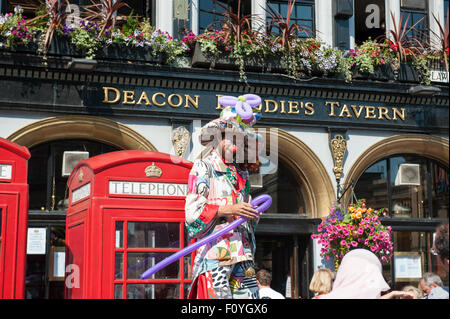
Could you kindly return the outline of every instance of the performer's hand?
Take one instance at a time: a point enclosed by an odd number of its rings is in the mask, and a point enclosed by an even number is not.
[[[257,210],[255,210],[251,204],[243,202],[240,202],[242,203],[232,205],[220,206],[217,213],[218,217],[223,217],[240,216],[248,218],[253,220],[257,218],[258,214]]]

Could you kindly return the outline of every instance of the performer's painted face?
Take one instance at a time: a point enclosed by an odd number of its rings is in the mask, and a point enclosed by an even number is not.
[[[258,158],[258,144],[256,140],[251,139],[249,140],[247,136],[242,135],[230,134],[222,134],[222,139],[220,145],[223,158],[227,161],[239,164],[255,163]]]

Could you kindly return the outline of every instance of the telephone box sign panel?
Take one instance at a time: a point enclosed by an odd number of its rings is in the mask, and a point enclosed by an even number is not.
[[[72,191],[72,201],[73,203],[81,200],[85,198],[90,196],[91,190],[91,184],[89,183],[86,184]]]
[[[0,164],[0,180],[11,180],[12,178],[12,165],[8,164]]]
[[[111,180],[109,183],[109,195],[127,195],[156,196],[179,197],[185,197],[187,194],[188,188],[187,184],[175,183],[148,182],[128,181],[116,181]]]

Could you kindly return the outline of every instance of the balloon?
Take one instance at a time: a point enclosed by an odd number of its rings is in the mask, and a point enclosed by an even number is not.
[[[235,106],[238,100],[236,97],[230,96],[220,96],[218,100],[219,104],[223,105],[224,106]]]
[[[244,96],[245,100],[252,108],[256,108],[257,107],[261,104],[262,100],[261,99],[258,95],[252,94],[245,94]]]
[[[251,106],[246,102],[238,101],[235,106],[236,113],[243,119],[246,120],[252,119],[253,117],[253,111]]]
[[[141,279],[145,279],[174,262],[180,258],[188,254],[211,241],[212,241],[220,237],[247,221],[248,219],[244,217],[239,217],[239,218],[230,223],[223,228],[215,232],[184,248],[163,260],[144,272],[141,276]],[[269,208],[272,202],[272,199],[270,195],[265,194],[257,197],[250,202],[253,207],[257,206],[255,209],[260,213],[264,211]]]

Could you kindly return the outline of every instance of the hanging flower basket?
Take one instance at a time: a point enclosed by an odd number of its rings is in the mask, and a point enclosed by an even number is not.
[[[345,254],[352,249],[362,248],[367,249],[377,255],[384,264],[388,263],[392,257],[393,253],[392,231],[390,226],[383,226],[379,218],[386,215],[386,209],[375,210],[367,207],[365,199],[361,199],[355,204],[351,204],[346,211],[339,203],[334,203],[330,210],[329,215],[323,219],[317,230],[318,233],[312,235],[312,239],[318,239],[318,243],[322,245],[321,252],[321,256],[327,260],[334,258],[336,271]]]

